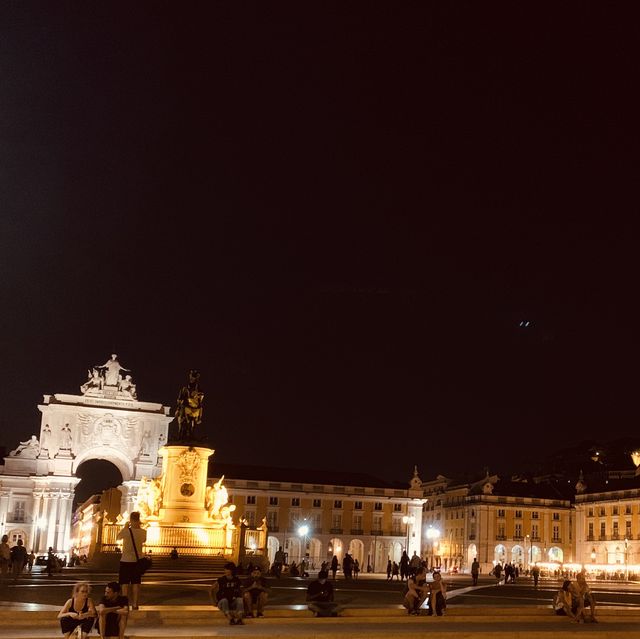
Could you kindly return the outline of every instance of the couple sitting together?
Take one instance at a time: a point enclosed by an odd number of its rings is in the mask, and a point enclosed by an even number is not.
[[[446,585],[442,580],[440,572],[436,571],[433,574],[433,582],[427,583],[426,568],[420,567],[414,575],[407,580],[407,589],[403,604],[407,609],[409,614],[419,615],[422,604],[428,599],[428,616],[433,615],[434,609],[437,616],[442,616],[446,605]]]

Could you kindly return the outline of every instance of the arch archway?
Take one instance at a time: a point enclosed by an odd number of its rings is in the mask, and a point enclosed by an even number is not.
[[[322,548],[322,544],[320,540],[316,538],[311,538],[309,541],[308,547],[310,567],[313,571],[314,570],[319,567],[323,560],[321,558]]]
[[[274,562],[275,555],[279,548],[279,542],[277,538],[270,535],[267,540],[267,554],[270,564]]]
[[[96,459],[93,458],[85,460],[77,466],[75,475],[82,481],[76,486],[74,497],[74,506],[81,504],[92,495],[101,493],[108,488],[114,488],[121,485],[124,479],[119,467],[109,460],[105,459]]]
[[[539,562],[542,561],[542,553],[539,547],[535,545],[531,547],[531,552],[530,563],[534,564]]]
[[[494,562],[503,564],[506,560],[506,549],[504,545],[498,544],[494,550]]]
[[[399,565],[402,555],[403,545],[399,542],[392,542],[390,548],[390,557],[393,563],[395,560]]]
[[[548,561],[552,562],[556,562],[563,563],[563,552],[561,548],[554,546],[549,549],[548,554]]]
[[[362,541],[358,539],[352,539],[349,544],[349,549],[348,551],[354,560],[358,560],[359,565],[362,569],[364,561],[364,545]]]
[[[339,538],[332,538],[329,542],[329,551],[328,555],[331,558],[336,555],[340,566],[341,565],[345,550],[343,541]]]
[[[118,469],[122,477],[122,481],[126,481],[134,479],[135,475],[134,463],[121,452],[114,448],[92,448],[81,453],[76,458],[73,465],[74,473],[77,477],[80,468],[83,464],[91,460],[103,460],[111,463]]]
[[[477,548],[475,544],[470,544],[467,551],[467,565],[470,567],[474,560],[477,556]]]
[[[515,545],[511,551],[511,562],[516,565],[520,565],[524,566],[524,551],[521,545]]]

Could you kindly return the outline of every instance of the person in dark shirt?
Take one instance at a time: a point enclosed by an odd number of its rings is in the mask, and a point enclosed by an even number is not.
[[[123,639],[128,619],[129,609],[128,597],[121,595],[121,588],[119,582],[109,582],[105,588],[105,593],[96,608],[98,615],[96,626],[102,639],[109,637],[116,637]]]
[[[27,558],[28,554],[26,548],[24,547],[22,539],[18,539],[17,544],[11,548],[11,560],[14,583],[17,582],[18,578],[22,573],[25,565],[27,562]]]
[[[307,589],[306,599],[308,603],[308,608],[314,613],[316,617],[324,617],[329,616],[338,617],[338,606],[334,601],[334,592],[332,584],[328,579],[328,572],[322,569],[318,574],[318,579],[311,582]]]
[[[236,565],[232,562],[227,562],[224,566],[224,575],[216,580],[212,587],[212,592],[215,596],[218,607],[230,621],[230,625],[243,625],[242,617],[243,613],[243,602],[242,585],[240,580],[236,575]]]
[[[245,616],[250,618],[254,616],[254,609],[256,609],[257,617],[264,617],[264,609],[268,596],[267,591],[269,587],[267,580],[262,576],[260,567],[256,566],[252,568],[250,575],[243,583],[243,595]]]

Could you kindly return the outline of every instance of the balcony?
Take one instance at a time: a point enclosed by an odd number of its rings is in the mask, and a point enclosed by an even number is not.
[[[523,539],[524,539],[522,535],[514,535],[513,538],[514,541],[523,541]]]
[[[470,535],[469,533],[468,539],[470,540],[474,540],[476,539],[476,535],[472,533]]]
[[[594,535],[587,535],[586,540],[589,541],[594,541],[595,539]]]
[[[350,533],[353,535],[363,535],[364,533],[363,529],[351,529]]]
[[[330,531],[331,534],[343,534],[343,529],[341,528],[331,528]]]
[[[502,541],[506,540],[506,536],[504,535],[496,535],[496,540]]]
[[[371,529],[370,535],[375,536],[381,536],[384,534],[382,530],[378,529],[373,529],[372,531]]]
[[[534,542],[540,542],[541,540],[542,539],[538,536],[531,536],[531,541]]]

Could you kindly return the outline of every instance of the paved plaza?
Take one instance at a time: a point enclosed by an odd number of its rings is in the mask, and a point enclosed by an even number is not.
[[[337,580],[336,599],[344,608],[339,619],[315,619],[304,604],[307,580],[296,578],[271,579],[270,599],[265,619],[249,619],[243,627],[231,628],[209,598],[208,587],[215,576],[202,573],[173,571],[149,573],[143,586],[140,611],[131,612],[127,636],[148,639],[159,637],[217,637],[241,634],[269,639],[278,637],[301,638],[343,636],[353,638],[387,638],[392,634],[409,632],[416,637],[487,637],[508,633],[510,637],[551,639],[552,633],[560,631],[566,636],[589,634],[593,638],[638,636],[640,629],[640,584],[604,583],[593,582],[592,587],[600,604],[600,624],[578,625],[552,614],[550,603],[558,584],[556,580],[542,581],[538,589],[534,589],[529,579],[524,578],[514,585],[498,585],[487,576],[474,588],[468,575],[446,576],[449,590],[447,614],[442,618],[409,617],[401,606],[404,584],[400,582],[387,582],[383,575],[362,576],[358,581]],[[56,614],[68,596],[73,582],[82,579],[92,583],[95,598],[101,594],[104,584],[115,576],[109,572],[95,572],[82,568],[65,570],[51,577],[39,571],[23,577],[17,585],[4,585],[0,593],[0,620],[3,638],[48,638],[60,636]]]

